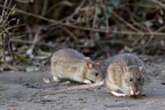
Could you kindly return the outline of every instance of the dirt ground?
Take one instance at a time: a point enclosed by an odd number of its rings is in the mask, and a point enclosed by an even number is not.
[[[0,75],[0,110],[110,110],[131,110],[129,109],[136,110],[153,110],[157,109],[160,110],[164,110],[165,106],[165,57],[153,57],[143,56],[142,58],[146,63],[146,68],[148,71],[148,75],[149,79],[145,85],[144,90],[145,96],[137,98],[121,97],[121,98],[110,95],[107,91],[105,87],[97,88],[96,89],[80,90],[68,91],[63,93],[59,93],[55,95],[41,96],[39,94],[46,90],[56,90],[64,88],[69,86],[72,84],[47,84],[43,83],[43,77],[47,77],[47,73],[46,75],[45,72],[12,72],[14,71],[6,72],[1,72]]]

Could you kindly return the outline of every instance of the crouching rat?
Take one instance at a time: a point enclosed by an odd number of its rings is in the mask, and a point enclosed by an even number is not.
[[[109,92],[114,95],[117,96],[138,96],[142,95],[145,76],[146,70],[145,72],[145,67],[143,61],[133,54],[127,53],[120,54],[115,56],[111,58],[110,62],[108,65],[106,74],[104,80],[100,80],[103,79],[96,73],[98,73],[97,69],[93,68],[91,68],[89,64],[91,64],[91,60],[87,59],[81,54],[74,50],[70,49],[63,49],[58,51],[57,51],[52,58],[51,62],[52,76],[53,74],[55,80],[57,81],[62,78],[68,78],[77,81],[87,83],[93,81],[97,81],[99,82],[93,84],[87,85],[83,85],[71,87],[62,90],[58,90],[54,92],[50,93],[47,94],[49,95],[53,95],[57,93],[65,92],[71,90],[85,89],[97,87],[105,85]]]
[[[51,60],[51,73],[53,77],[54,81],[60,81],[62,79],[66,79],[76,81],[82,83],[87,83],[98,82],[102,80],[102,79],[99,66],[100,66],[99,64],[92,61],[89,57],[85,57],[84,55],[77,51],[73,49],[69,48],[64,48],[66,49],[61,49],[55,52],[52,57]]]
[[[137,55],[126,53],[122,54],[120,54],[114,57],[110,63],[107,69],[107,71],[105,79],[105,84],[108,89],[110,93],[116,96],[137,96],[142,95],[142,93],[144,82],[145,69],[143,61],[136,56]]]

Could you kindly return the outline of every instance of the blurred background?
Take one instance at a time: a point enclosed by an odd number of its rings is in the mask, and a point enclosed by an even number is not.
[[[89,56],[93,59],[105,59],[114,55],[118,53],[125,52],[129,52],[136,53],[142,55],[157,56],[165,54],[165,0],[0,0],[0,71],[9,70],[27,70],[25,71],[37,70],[45,65],[49,64],[49,60],[53,52],[58,49],[67,47],[76,49],[83,53],[84,55]]]

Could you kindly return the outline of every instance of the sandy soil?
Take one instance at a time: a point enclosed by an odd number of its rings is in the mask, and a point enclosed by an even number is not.
[[[147,95],[139,98],[120,97],[122,98],[112,96],[108,93],[104,87],[94,89],[69,91],[49,96],[40,96],[39,94],[46,90],[52,90],[52,89],[56,90],[64,88],[74,84],[47,84],[43,83],[43,78],[48,76],[43,72],[4,72],[0,73],[0,110],[110,110],[131,110],[129,109],[136,110],[156,110],[154,109],[165,110],[165,62],[164,57],[142,57],[147,64],[148,76],[151,80],[146,83],[144,92]]]

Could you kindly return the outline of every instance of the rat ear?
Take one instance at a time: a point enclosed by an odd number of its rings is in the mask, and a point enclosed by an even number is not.
[[[139,66],[139,70],[142,71],[143,71],[143,66]]]
[[[90,57],[85,57],[85,60],[90,60]]]
[[[94,68],[93,67],[93,64],[90,62],[87,63],[87,68],[90,69]]]
[[[100,62],[98,62],[94,63],[98,66],[100,66]]]
[[[92,69],[94,65],[93,64],[90,57],[85,57],[85,59],[87,62],[87,67],[88,69]]]

